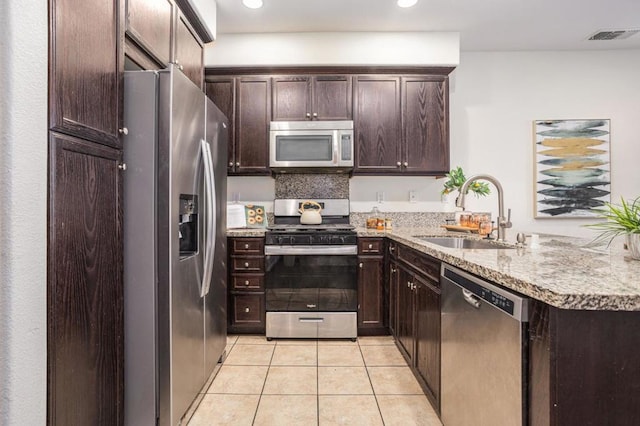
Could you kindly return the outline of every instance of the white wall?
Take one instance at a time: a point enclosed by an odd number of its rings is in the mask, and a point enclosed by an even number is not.
[[[594,221],[587,219],[533,219],[533,184],[533,146],[532,121],[541,119],[602,118],[611,120],[611,137],[612,201],[617,202],[621,197],[634,198],[640,195],[640,142],[637,129],[640,92],[640,50],[630,51],[535,52],[463,52],[459,66],[452,75],[453,85],[451,93],[451,166],[462,165],[468,175],[480,173],[492,174],[500,180],[505,190],[505,207],[512,207],[512,221],[515,227],[536,232],[549,232],[573,235],[595,236],[594,232],[581,226]],[[470,208],[497,210],[495,196],[491,195],[488,199],[469,203]]]
[[[47,59],[48,25],[46,0],[30,0],[22,2],[0,1],[0,56],[3,62],[0,73],[0,189],[0,425],[43,425],[46,421],[46,240],[47,124]]]
[[[216,42],[208,44],[205,50],[205,66],[221,67],[219,66],[293,65],[439,65],[446,66],[459,64],[459,32],[383,32],[375,33],[351,32],[309,33],[220,34]]]

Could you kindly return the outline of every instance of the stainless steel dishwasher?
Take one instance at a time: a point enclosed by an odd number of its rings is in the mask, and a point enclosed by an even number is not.
[[[527,378],[527,345],[528,299],[492,284],[457,268],[443,263],[441,270],[442,302],[441,311],[442,342],[441,353],[441,418],[444,426],[509,426],[526,424]]]

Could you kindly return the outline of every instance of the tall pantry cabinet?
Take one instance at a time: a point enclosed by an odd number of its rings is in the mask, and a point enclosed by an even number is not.
[[[48,423],[57,425],[84,424],[118,425],[123,423],[123,300],[122,259],[122,118],[123,60],[121,23],[123,19],[123,0],[50,0],[49,129],[48,234],[48,275],[47,282],[48,354]]]
[[[51,425],[122,425],[124,421],[123,272],[123,227],[122,180],[127,166],[123,164],[122,137],[128,131],[123,126],[123,90],[125,55],[136,67],[152,69],[164,68],[168,61],[177,62],[179,56],[185,74],[198,84],[202,84],[202,40],[207,41],[200,22],[195,26],[194,12],[190,7],[183,12],[178,6],[183,0],[49,0],[49,124],[47,296],[47,423]],[[125,29],[128,33],[125,53]]]

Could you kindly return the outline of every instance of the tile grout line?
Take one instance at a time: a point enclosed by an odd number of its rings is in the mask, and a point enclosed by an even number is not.
[[[319,347],[319,343],[317,338],[316,340],[316,376],[317,374],[316,381],[316,425],[319,426],[320,422],[319,420],[320,416],[320,406],[319,402],[320,398],[319,389]]]
[[[369,373],[369,369],[363,354],[362,351],[362,346],[358,342],[358,346],[365,365],[365,370],[371,386],[373,394],[383,426],[385,425],[385,421],[381,411],[380,405],[378,400],[378,396],[372,382],[371,377]]]
[[[267,373],[266,373],[264,382],[259,396],[258,403],[256,407],[252,422],[252,425],[254,425],[257,417],[257,415],[260,405],[264,391],[271,367],[271,363],[272,363],[275,352],[275,347],[276,349],[277,342],[272,345],[273,347],[273,351],[270,358],[269,363],[267,367]]]

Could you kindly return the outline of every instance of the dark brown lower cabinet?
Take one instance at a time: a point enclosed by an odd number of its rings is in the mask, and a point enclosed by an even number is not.
[[[228,333],[264,333],[266,316],[265,309],[265,291],[264,282],[265,274],[264,241],[264,237],[251,237],[247,238],[235,237],[228,238],[229,257],[228,302]]]
[[[440,391],[440,349],[441,345],[440,318],[440,293],[439,283],[426,281],[415,275],[415,366],[419,376],[423,379],[427,389],[427,395],[438,409]]]
[[[119,166],[123,155],[120,151],[56,133],[50,133],[49,148],[48,288],[47,296],[48,322],[48,423],[58,425],[123,425],[123,301],[122,182]]]
[[[358,335],[388,334],[384,318],[384,293],[383,280],[384,256],[358,256],[358,263],[359,268],[358,275]]]
[[[440,287],[438,273],[440,261],[402,245],[394,245],[398,252],[398,260],[391,259],[389,270],[390,296],[390,312],[394,315],[388,320],[397,343],[428,398],[436,410],[439,410],[440,386],[440,350],[441,344],[440,321]]]
[[[542,425],[560,426],[587,425],[640,425],[640,337],[640,312],[626,311],[597,311],[560,309],[532,300],[529,328],[529,424],[533,426]]]

